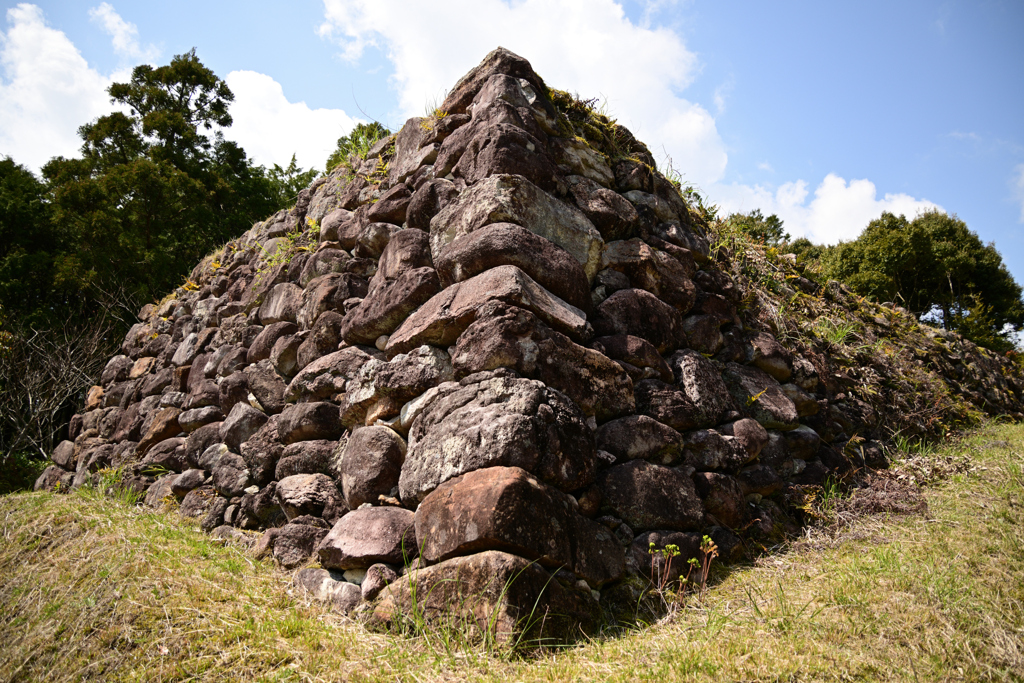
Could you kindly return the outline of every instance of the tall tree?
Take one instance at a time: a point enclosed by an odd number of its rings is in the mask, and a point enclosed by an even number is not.
[[[748,235],[754,239],[769,246],[776,246],[789,240],[790,236],[784,229],[783,222],[777,215],[773,214],[765,217],[758,208],[746,214],[738,213],[730,215],[726,221],[734,228]]]
[[[882,301],[899,301],[918,316],[936,315],[944,327],[959,330],[979,342],[994,348],[1005,349],[1012,347],[1009,333],[1024,326],[1024,305],[1021,288],[1006,268],[994,244],[986,244],[958,218],[938,211],[928,211],[912,220],[889,213],[870,223],[855,241],[840,244],[824,253],[820,259],[826,276],[847,282],[855,291]]]
[[[42,169],[51,189],[54,216],[66,244],[75,245],[56,261],[53,279],[61,286],[94,292],[110,291],[115,285],[126,284],[129,308],[159,296],[177,284],[192,265],[209,250],[236,235],[277,208],[276,190],[262,168],[253,166],[239,146],[224,139],[217,129],[231,125],[228,107],[234,97],[227,85],[200,62],[194,50],[173,58],[168,66],[141,65],[134,69],[129,83],[114,83],[109,89],[112,102],[126,106],[129,112],[115,112],[79,128],[83,143],[81,159],[55,158]]]
[[[48,317],[55,306],[52,277],[54,255],[59,243],[51,218],[51,208],[46,199],[46,187],[27,169],[7,157],[0,160],[0,311],[5,311],[7,317],[37,322]]]

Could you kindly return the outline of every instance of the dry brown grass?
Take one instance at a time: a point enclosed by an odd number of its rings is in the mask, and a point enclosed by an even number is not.
[[[288,576],[232,547],[219,546],[183,520],[109,501],[89,492],[65,496],[22,494],[0,498],[0,681],[119,681],[264,680],[268,681],[627,680],[847,681],[1024,680],[1024,425],[994,425],[937,453],[920,452],[853,498],[836,500],[832,526],[810,530],[790,547],[749,566],[718,570],[715,586],[701,603],[692,597],[665,623],[598,638],[571,648],[524,654],[474,649],[451,633],[434,632],[415,637],[376,634],[289,594]],[[952,462],[944,479],[924,489],[925,509],[911,495],[923,475]],[[854,517],[850,510],[882,513]]]

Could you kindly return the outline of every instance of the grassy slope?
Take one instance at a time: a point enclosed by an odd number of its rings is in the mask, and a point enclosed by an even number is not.
[[[958,472],[926,490],[927,513],[897,519],[861,518],[827,532],[814,530],[788,550],[722,574],[701,605],[692,595],[672,618],[647,630],[601,639],[561,652],[548,651],[520,658],[464,647],[443,632],[416,637],[379,635],[289,595],[288,576],[234,548],[220,546],[178,518],[118,504],[85,491],[71,495],[19,494],[0,498],[0,680],[390,680],[757,680],[1024,680],[1024,425],[994,425],[940,453],[925,454],[902,466],[905,477],[922,476],[935,469]]]

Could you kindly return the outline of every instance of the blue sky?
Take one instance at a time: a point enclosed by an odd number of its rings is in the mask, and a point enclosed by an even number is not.
[[[286,164],[294,151],[301,165],[321,167],[335,140],[359,120],[377,119],[395,127],[439,101],[459,77],[499,43],[527,57],[550,85],[604,100],[607,111],[625,125],[726,211],[758,209],[781,216],[790,231],[823,243],[852,238],[884,209],[911,216],[932,205],[957,214],[986,241],[994,241],[1018,282],[1024,283],[1024,40],[1024,3],[1014,1],[801,2],[549,0],[450,0],[440,3],[382,0],[168,3],[90,0],[6,4],[0,27],[0,151],[35,170],[54,154],[77,153],[76,127],[110,110],[104,90],[112,80],[126,80],[133,64],[162,64],[193,46],[204,63],[227,81],[237,96],[230,131],[257,162]]]

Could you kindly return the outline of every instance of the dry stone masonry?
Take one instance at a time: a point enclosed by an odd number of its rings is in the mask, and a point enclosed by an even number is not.
[[[435,117],[410,119],[400,131],[302,191],[294,208],[271,217],[196,266],[187,285],[158,305],[147,305],[94,388],[36,487],[62,490],[83,484],[103,468],[124,468],[125,481],[153,505],[170,504],[222,538],[260,531],[255,550],[298,572],[296,583],[340,609],[386,622],[416,607],[429,617],[460,614],[513,634],[541,604],[548,632],[589,629],[636,601],[638,581],[651,573],[650,543],[681,548],[669,569],[677,575],[707,533],[729,560],[743,555],[745,539],[766,539],[796,528],[805,489],[861,466],[884,467],[884,415],[849,391],[822,357],[780,344],[772,325],[751,312],[725,258],[714,258],[703,219],[656,169],[648,149],[615,123],[582,137],[578,112],[565,112],[526,60],[499,48],[457,83]],[[987,385],[976,405],[990,412],[1018,413],[1022,385],[995,359],[975,350]]]

